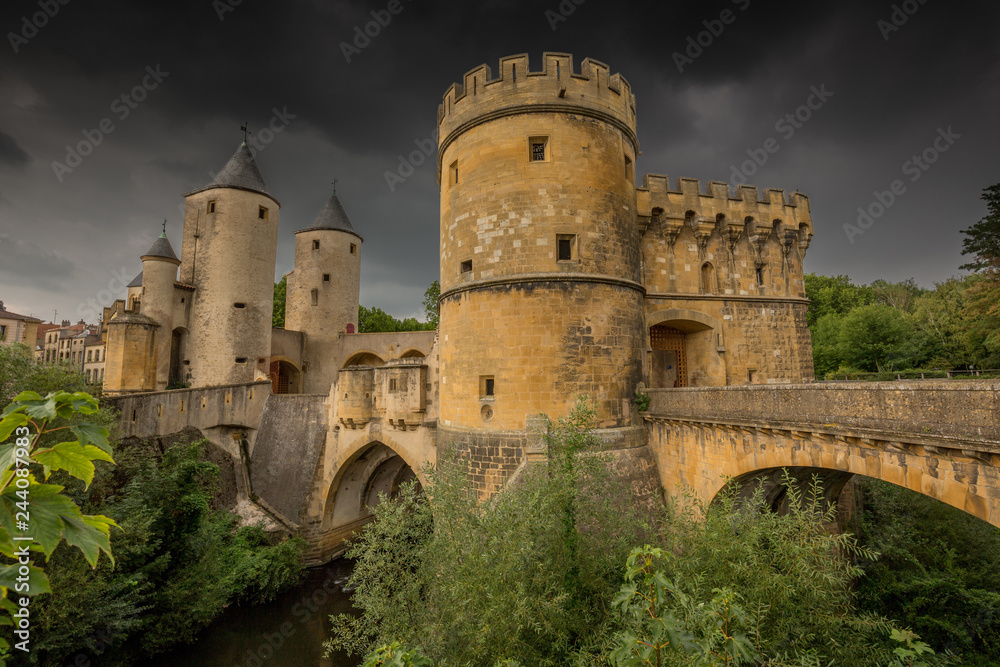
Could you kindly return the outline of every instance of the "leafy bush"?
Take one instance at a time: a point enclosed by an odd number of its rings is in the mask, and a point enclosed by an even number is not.
[[[109,529],[118,527],[114,520],[102,515],[84,515],[77,504],[64,493],[65,486],[39,482],[36,475],[41,473],[47,483],[53,471],[58,471],[89,486],[95,474],[95,461],[113,462],[107,429],[77,418],[98,412],[97,400],[85,393],[53,392],[44,397],[26,390],[4,407],[0,421],[0,487],[0,598],[0,607],[6,614],[1,624],[16,627],[14,648],[27,651],[30,646],[30,619],[38,605],[25,602],[34,596],[52,592],[49,579],[32,553],[42,553],[48,560],[61,543],[78,549],[91,567],[95,567],[102,552],[113,562]],[[4,665],[11,644],[0,636],[0,665]]]
[[[101,664],[130,665],[182,642],[189,642],[229,604],[266,602],[299,580],[302,572],[300,562],[303,543],[297,539],[272,545],[264,532],[254,527],[235,528],[233,516],[211,508],[218,468],[203,458],[203,442],[175,444],[162,454],[139,444],[120,450],[118,471],[94,483],[87,500],[116,518],[124,531],[111,541],[117,560],[117,568],[100,565],[95,571],[86,571],[78,556],[67,550],[57,550],[48,569],[56,590],[64,588],[68,594],[49,597],[35,610],[39,640],[32,657],[41,664],[55,664],[85,647],[89,638],[97,637],[115,648],[101,657]]]
[[[858,526],[859,538],[869,547],[883,553],[878,561],[864,565],[865,575],[858,580],[857,590],[860,606],[873,612],[895,618],[918,633],[932,645],[949,647],[961,656],[964,665],[1000,665],[1000,529],[939,501],[884,482],[864,478],[859,484],[863,514]]]
[[[468,467],[463,461],[444,461],[427,473],[429,484],[422,496],[410,485],[394,500],[384,499],[374,510],[377,520],[358,537],[348,556],[357,560],[350,584],[356,587],[352,600],[362,615],[333,617],[334,635],[326,646],[364,654],[397,640],[404,646],[420,647],[434,665],[491,665],[503,659],[535,666],[581,664],[609,647],[612,597],[620,584],[620,568],[632,544],[643,537],[643,523],[631,505],[629,491],[614,483],[601,457],[582,451],[600,448],[588,430],[595,416],[584,404],[567,417],[549,440],[550,464],[525,467],[514,482],[485,502],[478,497],[468,483]]]
[[[630,559],[627,582],[616,600],[625,612],[625,629],[618,634],[617,664],[630,665],[629,657],[641,657],[644,644],[671,642],[662,647],[664,665],[727,664],[808,665],[888,665],[895,661],[891,633],[895,627],[882,616],[857,611],[851,587],[862,571],[845,556],[865,562],[877,557],[848,534],[833,534],[824,528],[835,520],[835,508],[823,509],[820,482],[802,490],[786,477],[790,511],[782,516],[767,509],[761,488],[739,503],[733,489],[722,492],[709,507],[694,501],[670,502],[657,549],[636,550]],[[645,586],[654,585],[654,594],[646,597],[660,600],[654,615],[644,610],[645,604],[635,599],[644,590],[635,582],[641,572]]]
[[[858,665],[949,664],[929,648],[879,615],[857,611],[852,586],[863,571],[846,556],[866,562],[876,557],[849,535],[829,533],[835,510],[823,508],[819,482],[804,491],[789,483],[789,514],[780,516],[766,509],[762,489],[738,502],[734,490],[724,492],[710,505],[672,500],[653,527],[643,522],[620,483],[615,484],[589,430],[592,414],[582,404],[552,432],[548,464],[524,468],[499,492],[485,501],[468,484],[468,467],[461,461],[446,461],[427,473],[428,485],[422,495],[414,484],[374,508],[376,519],[356,540],[348,555],[357,561],[351,579],[358,616],[333,616],[334,634],[325,646],[368,655],[366,665],[494,666],[509,661],[526,665],[711,665]],[[627,560],[626,583],[622,586],[622,566]]]

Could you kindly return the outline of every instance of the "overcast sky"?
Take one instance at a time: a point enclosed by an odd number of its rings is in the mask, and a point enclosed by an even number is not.
[[[256,159],[271,192],[281,203],[276,278],[292,269],[294,231],[310,224],[329,195],[332,179],[357,231],[364,236],[361,301],[401,317],[422,314],[422,292],[438,275],[438,192],[432,159],[391,190],[385,176],[434,131],[437,106],[447,86],[483,61],[496,68],[500,56],[528,52],[535,70],[545,50],[601,60],[628,79],[636,96],[641,155],[637,172],[689,177],[734,182],[749,153],[767,157],[747,180],[756,186],[800,190],[810,196],[816,235],[806,260],[806,271],[848,275],[860,282],[914,278],[925,287],[959,273],[962,230],[986,215],[981,189],[1000,181],[997,120],[1000,115],[1000,2],[907,1],[897,4],[867,0],[821,3],[732,0],[697,3],[629,3],[601,0],[446,2],[438,0],[403,0],[388,14],[389,2],[227,0],[149,3],[6,0],[0,12],[0,292],[9,311],[77,321],[94,304],[125,293],[119,277],[131,280],[166,217],[168,238],[180,252],[182,193],[207,184],[240,144],[244,120],[265,144]],[[875,192],[888,191],[898,179],[894,201],[858,235],[845,232],[844,224],[857,225],[859,206],[879,213]],[[374,12],[391,19],[366,43],[357,36]],[[84,157],[67,155],[83,142]]]

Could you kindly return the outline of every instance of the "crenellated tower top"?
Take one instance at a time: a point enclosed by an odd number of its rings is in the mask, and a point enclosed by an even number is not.
[[[519,114],[565,112],[594,117],[618,126],[630,141],[637,154],[635,99],[628,81],[618,73],[612,74],[606,64],[588,58],[583,60],[578,71],[574,70],[572,54],[543,53],[541,71],[530,71],[528,54],[508,56],[500,60],[499,76],[494,79],[490,66],[483,64],[465,73],[462,83],[455,83],[448,89],[438,110],[439,180],[441,171],[440,160],[449,144],[461,133],[478,124],[506,116]]]

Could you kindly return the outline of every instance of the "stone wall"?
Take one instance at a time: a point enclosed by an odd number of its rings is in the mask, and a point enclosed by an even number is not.
[[[245,438],[251,452],[267,398],[272,394],[269,381],[249,384],[132,394],[115,397],[106,397],[102,400],[120,411],[121,436],[147,438],[179,432],[187,428],[198,429],[237,459],[241,457],[240,440]]]
[[[298,524],[303,523],[307,498],[312,489],[322,461],[327,432],[324,395],[270,395],[267,399],[250,464],[250,475],[253,491],[288,522]]]

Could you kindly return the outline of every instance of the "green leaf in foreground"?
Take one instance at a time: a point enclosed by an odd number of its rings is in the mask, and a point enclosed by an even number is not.
[[[33,457],[35,461],[43,465],[46,479],[52,470],[64,470],[73,476],[84,481],[88,487],[93,479],[95,470],[92,460],[99,460],[114,463],[110,455],[102,449],[92,445],[84,445],[76,441],[60,443],[48,449],[36,451]]]

